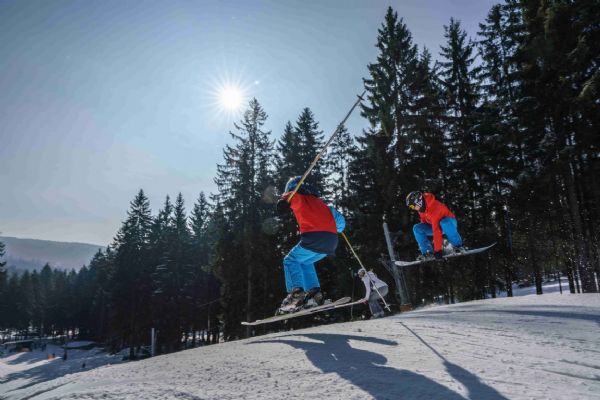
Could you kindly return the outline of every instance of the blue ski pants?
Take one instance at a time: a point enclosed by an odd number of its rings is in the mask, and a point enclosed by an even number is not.
[[[306,249],[298,243],[285,257],[283,261],[285,276],[285,280],[287,292],[290,293],[295,288],[300,287],[305,291],[317,287],[321,287],[315,269],[314,263],[326,257],[326,254],[316,252]]]
[[[413,232],[421,253],[425,254],[428,252],[433,253],[433,248],[429,238],[433,236],[433,230],[431,224],[423,223],[418,223],[413,226]],[[457,229],[457,222],[456,218],[447,217],[440,220],[440,226],[443,232],[452,246],[457,247],[462,245],[462,239]]]

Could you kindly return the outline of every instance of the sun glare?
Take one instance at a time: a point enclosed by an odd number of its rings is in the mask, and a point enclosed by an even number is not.
[[[238,111],[241,107],[243,103],[244,97],[240,88],[232,86],[227,86],[220,89],[219,94],[219,102],[221,107],[226,110],[232,112]]]
[[[212,77],[207,86],[206,97],[206,104],[210,109],[212,123],[231,127],[231,123],[237,121],[242,117],[250,99],[256,91],[257,80],[242,79],[243,73],[234,74],[228,71],[224,67],[220,73]]]

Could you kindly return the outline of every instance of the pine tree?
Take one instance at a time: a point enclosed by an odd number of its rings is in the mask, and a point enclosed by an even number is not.
[[[384,22],[378,32],[376,47],[379,51],[376,62],[368,65],[369,77],[363,81],[367,92],[367,100],[362,106],[362,114],[371,124],[370,129],[357,138],[358,148],[350,168],[350,185],[352,196],[350,211],[352,231],[348,233],[355,237],[360,237],[364,247],[361,257],[374,260],[387,253],[384,242],[380,240],[382,230],[381,226],[384,215],[392,230],[400,229],[410,231],[409,215],[404,208],[404,198],[408,192],[419,188],[423,181],[416,178],[413,150],[411,146],[417,139],[414,127],[415,85],[418,63],[418,50],[406,25],[390,7],[385,16]],[[374,232],[380,232],[375,237]],[[382,274],[387,272],[377,271]]]
[[[343,125],[338,135],[338,137],[331,143],[326,155],[324,162],[326,179],[326,185],[334,206],[341,211],[345,211],[344,206],[347,202],[349,194],[348,184],[348,171],[351,160],[351,154],[355,147],[354,138]]]
[[[192,243],[191,247],[193,267],[193,277],[191,283],[188,287],[188,295],[193,302],[189,319],[191,322],[194,334],[199,330],[207,331],[209,327],[211,319],[215,319],[214,315],[218,305],[214,302],[218,297],[218,285],[212,273],[212,250],[215,239],[210,233],[212,206],[207,200],[205,194],[201,192],[194,206],[190,217],[191,235],[191,239]],[[196,342],[195,335],[193,338],[193,346]]]
[[[6,271],[5,269],[6,265],[6,261],[0,261],[0,279],[0,283],[5,283],[6,277]],[[5,256],[5,245],[4,243],[0,241],[0,260]]]
[[[302,175],[308,166],[302,156],[302,140],[300,136],[289,121],[288,121],[284,129],[284,132],[277,143],[275,164],[276,172],[276,189],[282,191],[286,183],[290,177]]]
[[[8,301],[7,297],[8,287],[8,274],[5,268],[7,262],[2,260],[5,254],[5,244],[0,241],[0,329],[9,328],[5,325],[8,320]]]
[[[225,229],[217,245],[217,253],[215,262],[216,272],[222,283],[221,297],[225,315],[225,335],[230,338],[242,336],[239,321],[243,319],[251,320],[256,315],[264,315],[266,309],[265,296],[274,291],[272,273],[266,273],[273,270],[277,258],[274,238],[263,233],[262,224],[265,219],[272,217],[272,205],[262,202],[262,193],[274,183],[272,170],[273,154],[273,142],[269,139],[270,133],[262,130],[267,116],[257,100],[253,99],[239,124],[235,124],[237,133],[230,133],[237,143],[233,146],[226,146],[224,153],[225,164],[218,165],[216,181],[220,193],[215,197],[218,210],[226,222]],[[237,249],[235,255],[221,253],[226,252],[231,253],[232,246]]]
[[[509,297],[513,295],[511,285],[516,273],[514,264],[512,244],[508,239],[509,235],[507,218],[509,203],[514,183],[523,167],[523,155],[517,107],[520,93],[518,52],[525,34],[519,7],[515,1],[509,0],[505,4],[492,7],[484,23],[480,24],[478,47],[482,62],[480,73],[483,101],[480,111],[481,119],[480,128],[483,134],[481,151],[487,162],[481,165],[479,172],[485,196],[482,200],[482,207],[492,219],[496,234],[506,238],[503,262],[503,277]]]
[[[191,302],[187,296],[189,292],[188,287],[193,281],[193,275],[191,255],[191,235],[187,223],[183,197],[180,192],[177,198],[172,213],[168,222],[167,238],[168,246],[165,256],[165,263],[156,274],[155,284],[158,288],[160,303],[162,303],[161,310],[163,314],[159,317],[163,322],[159,329],[170,351],[180,349],[182,335],[188,332],[189,325],[186,321],[190,312]]]
[[[420,182],[420,188],[436,193],[444,192],[447,184],[446,171],[445,141],[444,134],[445,108],[441,86],[439,80],[437,64],[432,67],[431,55],[428,50],[424,49],[418,59],[412,87],[414,100],[411,109],[412,115],[410,129],[415,133],[411,135],[410,148],[411,164],[407,172],[411,174],[411,181]]]
[[[153,327],[158,330],[157,345],[157,352],[160,353],[164,347],[165,352],[173,351],[176,344],[172,342],[172,329],[176,322],[176,315],[177,311],[173,312],[176,307],[172,302],[172,290],[170,290],[170,273],[169,269],[170,255],[169,253],[173,238],[171,221],[173,217],[173,206],[169,195],[167,195],[164,202],[163,206],[152,220],[149,241],[150,260],[152,264],[152,300],[153,304],[152,309],[152,317]]]
[[[15,327],[23,332],[26,339],[29,336],[30,328],[34,313],[35,297],[34,291],[31,280],[31,274],[29,271],[25,271],[18,280],[18,294],[16,307],[17,313],[17,318]]]
[[[190,218],[190,225],[192,237],[193,250],[194,258],[199,266],[207,266],[209,261],[209,239],[207,236],[207,231],[211,210],[211,205],[207,200],[204,192],[201,192],[193,208]]]
[[[299,140],[298,153],[299,158],[297,166],[296,165],[294,171],[302,171],[296,175],[302,175],[321,149],[323,145],[323,132],[318,129],[318,123],[315,119],[313,112],[308,108],[304,108],[297,120],[294,129],[296,140]],[[311,172],[309,182],[323,193],[325,188],[325,178],[323,169],[324,167],[322,163],[318,163]],[[292,157],[298,157],[291,154],[295,149],[292,147],[287,149]]]
[[[467,37],[466,33],[461,27],[459,22],[451,18],[449,26],[444,26],[447,44],[441,47],[441,74],[449,120],[446,129],[449,136],[449,167],[454,190],[450,193],[452,200],[456,204],[461,204],[469,214],[469,219],[461,219],[469,223],[469,227],[479,226],[477,219],[478,200],[482,194],[477,175],[477,171],[482,161],[477,152],[481,141],[480,134],[477,130],[477,108],[479,96],[479,91],[477,79],[478,69],[474,65],[475,60],[474,45]]]
[[[34,286],[36,302],[37,317],[41,334],[46,334],[50,333],[51,323],[49,319],[53,312],[53,308],[57,308],[57,304],[52,304],[51,301],[54,292],[53,271],[49,264],[47,262],[40,272],[39,277],[39,281],[37,287]]]
[[[135,348],[146,338],[151,326],[150,310],[152,289],[151,269],[152,265],[149,255],[149,242],[152,221],[148,199],[141,189],[132,202],[125,221],[116,236],[113,246],[115,250],[115,267],[111,279],[111,300],[113,311],[112,321],[114,329],[124,343],[129,345],[131,358],[135,358]]]
[[[21,296],[25,296],[25,293],[21,292],[19,276],[15,273],[11,273],[7,281],[5,298],[6,302],[2,304],[6,307],[3,308],[4,312],[3,317],[0,321],[4,328],[11,328],[16,330],[20,328],[21,308]]]
[[[110,291],[111,277],[115,268],[114,253],[109,245],[104,253],[99,249],[90,262],[89,266],[90,270],[94,277],[93,287],[90,291],[92,296],[92,303],[88,317],[90,321],[90,338],[97,341],[103,341],[108,342],[109,337],[110,315]]]

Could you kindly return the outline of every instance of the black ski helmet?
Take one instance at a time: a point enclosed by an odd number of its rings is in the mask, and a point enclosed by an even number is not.
[[[424,211],[425,207],[425,202],[423,197],[423,193],[420,191],[412,191],[407,195],[406,200],[406,205],[412,209],[415,207],[413,206],[418,206],[420,210],[420,211]]]

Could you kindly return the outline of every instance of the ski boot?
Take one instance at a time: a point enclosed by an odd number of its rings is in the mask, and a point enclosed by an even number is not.
[[[372,315],[371,319],[383,318],[385,315],[384,311],[381,311],[373,314]]]
[[[295,312],[301,309],[304,304],[306,294],[302,288],[294,288],[291,293],[290,292],[282,302],[280,307],[275,314],[278,315]]]
[[[428,261],[433,260],[435,259],[434,255],[430,252],[426,252],[428,253],[418,255],[416,259],[416,261]]]
[[[468,250],[468,248],[462,245],[460,246],[453,247],[453,250],[454,254],[458,254],[457,255],[466,253]]]
[[[320,287],[316,287],[311,289],[305,294],[304,305],[303,309],[304,308],[310,308],[322,305],[324,304],[324,298],[322,293]]]

